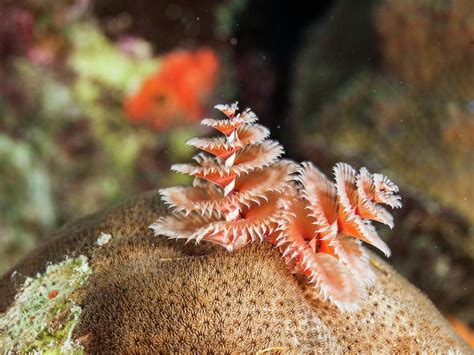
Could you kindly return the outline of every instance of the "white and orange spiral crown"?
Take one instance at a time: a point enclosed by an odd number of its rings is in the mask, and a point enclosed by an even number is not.
[[[278,159],[283,153],[283,147],[275,141],[268,140],[269,130],[256,123],[258,119],[252,111],[247,109],[237,114],[238,107],[236,103],[230,105],[218,105],[214,107],[226,115],[225,119],[205,119],[200,123],[220,131],[225,136],[210,138],[193,138],[186,143],[204,151],[199,153],[193,158],[194,164],[174,164],[171,169],[178,172],[195,176],[193,186],[181,186],[161,189],[160,193],[164,201],[175,210],[175,214],[161,218],[151,226],[157,233],[173,238],[183,238],[197,242],[208,241],[219,244],[231,251],[257,240],[263,240],[278,227],[286,200],[282,194],[291,184],[291,175],[297,171],[297,166],[294,162]]]
[[[393,208],[401,207],[397,186],[382,174],[372,174],[364,167],[358,173],[347,164],[339,163],[334,168],[335,184],[308,161],[300,165],[289,160],[279,160],[284,150],[277,142],[268,140],[269,130],[257,124],[258,118],[249,108],[238,114],[237,103],[229,105],[219,105],[215,107],[226,115],[225,119],[203,119],[202,124],[219,130],[224,136],[212,138],[193,138],[186,143],[202,150],[193,158],[196,163],[172,165],[172,170],[194,176],[193,186],[180,186],[161,189],[160,193],[165,203],[174,209],[174,213],[160,218],[150,226],[157,235],[164,235],[170,238],[213,242],[233,251],[254,241],[267,241],[277,246],[292,272],[306,276],[308,280],[319,292],[322,298],[330,301],[344,311],[356,311],[367,296],[367,289],[375,280],[375,274],[371,268],[368,257],[360,241],[373,245],[389,256],[391,251],[378,235],[371,221],[377,221],[393,227],[393,216],[379,204],[385,204]]]
[[[393,218],[387,210],[380,206],[381,202],[395,208],[401,207],[400,197],[396,195],[398,187],[381,174],[370,174],[366,168],[362,168],[358,174],[349,164],[339,163],[334,167],[335,183],[331,182],[328,178],[309,162],[303,162],[295,179],[297,184],[293,190],[293,197],[289,203],[289,211],[280,223],[274,242],[280,249],[293,271],[306,275],[311,283],[318,288],[323,299],[328,299],[341,309],[353,312],[367,296],[367,288],[371,286],[375,280],[375,275],[371,268],[368,257],[361,245],[360,240],[370,244],[381,250],[386,256],[390,256],[390,249],[380,238],[370,220],[379,221],[393,228]]]

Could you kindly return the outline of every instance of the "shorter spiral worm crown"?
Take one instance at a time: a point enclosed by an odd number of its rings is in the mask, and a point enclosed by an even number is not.
[[[334,167],[335,185],[310,163],[306,162],[301,165],[289,160],[279,160],[284,151],[279,143],[267,139],[270,133],[268,129],[256,123],[259,119],[249,108],[238,114],[237,102],[230,105],[220,105],[214,106],[225,115],[226,119],[205,119],[200,123],[220,131],[224,136],[209,138],[193,138],[186,143],[202,151],[193,158],[194,163],[172,165],[172,170],[194,176],[193,186],[177,186],[160,190],[161,197],[173,210],[172,214],[160,218],[149,227],[155,231],[155,235],[164,235],[170,238],[213,242],[232,251],[258,240],[271,242],[279,249],[291,271],[306,276],[308,280],[319,292],[322,298],[330,301],[344,311],[355,311],[367,296],[367,289],[375,280],[375,274],[371,269],[368,257],[361,245],[361,241],[374,245],[389,257],[390,249],[379,237],[370,220],[377,221],[393,227],[393,216],[379,204],[386,204],[395,208],[401,207],[397,186],[382,174],[372,174],[364,167],[358,173],[347,164],[339,163]]]

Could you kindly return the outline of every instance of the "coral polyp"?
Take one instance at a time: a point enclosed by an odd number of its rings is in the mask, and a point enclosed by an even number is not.
[[[238,107],[235,103],[230,105],[219,105],[215,107],[225,115],[225,119],[203,119],[202,124],[218,130],[224,136],[211,138],[193,138],[186,143],[203,151],[193,157],[194,163],[172,165],[172,170],[194,176],[193,185],[165,188],[160,190],[163,201],[173,209],[173,214],[159,218],[151,227],[157,235],[197,242],[208,241],[222,246],[231,252],[255,241],[268,241],[279,249],[292,272],[306,276],[310,284],[317,288],[322,298],[330,301],[344,311],[355,311],[367,296],[367,289],[375,282],[375,274],[371,269],[368,257],[361,244],[362,241],[375,246],[389,257],[391,251],[378,235],[371,221],[377,221],[393,227],[393,217],[381,204],[396,208],[402,207],[397,186],[382,174],[372,174],[364,167],[358,173],[348,164],[338,163],[334,168],[335,184],[308,161],[300,165],[290,160],[279,160],[284,150],[279,143],[267,139],[270,133],[265,127],[257,124],[258,118],[249,108],[238,114]]]

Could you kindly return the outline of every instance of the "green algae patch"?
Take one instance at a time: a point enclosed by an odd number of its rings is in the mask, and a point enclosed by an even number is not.
[[[80,256],[76,258],[70,258],[60,263],[48,266],[44,274],[38,274],[33,278],[27,278],[15,301],[5,314],[0,315],[0,352],[22,352],[67,353],[82,353],[82,347],[72,340],[72,334],[81,314],[81,308],[75,304],[71,297],[72,293],[84,283],[92,272],[86,256]]]

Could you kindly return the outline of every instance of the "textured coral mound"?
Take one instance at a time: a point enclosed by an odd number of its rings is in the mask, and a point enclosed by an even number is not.
[[[4,312],[11,304],[15,294],[25,277],[45,270],[48,262],[58,262],[68,256],[84,254],[89,257],[93,272],[85,285],[76,291],[75,300],[83,310],[73,336],[89,352],[118,352],[123,353],[165,351],[257,351],[271,348],[289,351],[354,352],[424,351],[428,352],[469,351],[465,344],[456,336],[429,300],[379,259],[369,253],[378,281],[369,291],[369,296],[357,313],[341,314],[338,308],[318,299],[313,288],[308,288],[288,271],[276,250],[265,244],[256,244],[230,254],[224,249],[206,245],[196,246],[154,237],[148,227],[164,210],[154,192],[139,197],[121,206],[83,219],[62,228],[0,280],[0,311]],[[106,245],[95,244],[102,232],[113,236]]]

